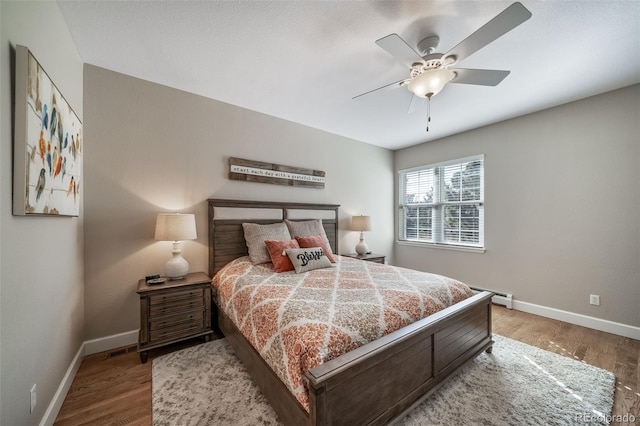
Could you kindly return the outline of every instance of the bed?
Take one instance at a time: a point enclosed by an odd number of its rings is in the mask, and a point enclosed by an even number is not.
[[[491,351],[491,292],[482,292],[392,332],[314,367],[305,373],[303,378],[309,397],[302,403],[273,370],[225,312],[214,305],[212,321],[226,337],[285,425],[387,424],[402,417],[432,393],[466,363],[483,351]],[[265,224],[281,222],[286,219],[296,221],[320,219],[333,253],[338,253],[338,206],[327,204],[283,203],[210,199],[209,206],[210,275],[214,275],[227,264],[247,255],[242,224],[246,222]]]

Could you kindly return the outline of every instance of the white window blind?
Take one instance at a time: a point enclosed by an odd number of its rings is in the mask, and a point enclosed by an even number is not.
[[[399,240],[410,241],[457,246],[484,247],[484,155],[472,157],[399,171]]]

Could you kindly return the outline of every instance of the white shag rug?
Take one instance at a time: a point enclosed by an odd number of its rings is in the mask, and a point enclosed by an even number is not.
[[[407,426],[442,425],[559,425],[606,424],[613,405],[615,377],[611,372],[494,334],[495,343],[492,354],[483,353],[470,363],[429,398],[396,424]],[[153,426],[214,425],[281,425],[275,413],[224,338],[188,348],[153,359],[152,381]]]

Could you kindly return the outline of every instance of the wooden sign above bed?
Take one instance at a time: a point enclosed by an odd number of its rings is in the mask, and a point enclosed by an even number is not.
[[[289,166],[275,164],[230,157],[229,160],[229,178],[233,180],[237,180],[303,187],[324,189],[325,184],[325,172],[321,171]]]

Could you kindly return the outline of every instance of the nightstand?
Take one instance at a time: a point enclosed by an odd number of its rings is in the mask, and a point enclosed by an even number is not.
[[[341,255],[344,256],[362,260],[378,263],[385,264],[385,260],[387,256],[374,253],[372,253],[361,255],[355,253],[351,253],[349,254],[345,254]]]
[[[148,285],[144,279],[139,280],[137,292],[140,298],[140,326],[138,348],[142,364],[147,361],[149,350],[194,337],[203,336],[207,342],[212,334],[211,321],[211,278],[203,272],[187,274],[183,279],[175,280],[168,280],[164,283],[159,285]]]

